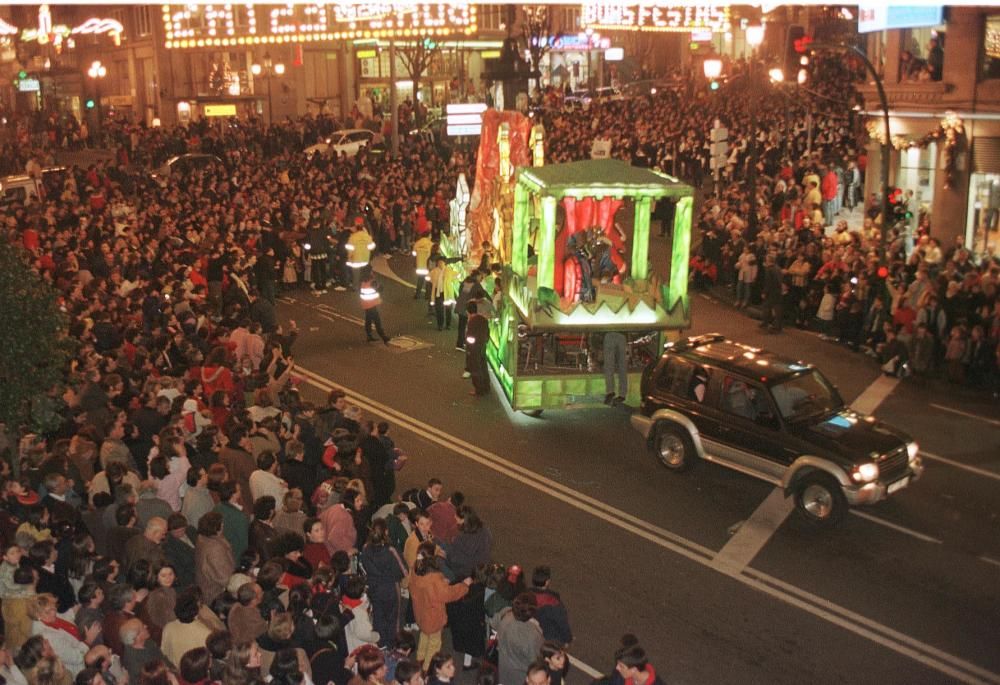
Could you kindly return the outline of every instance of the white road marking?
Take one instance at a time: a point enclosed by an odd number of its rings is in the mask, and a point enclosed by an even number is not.
[[[1000,561],[994,559],[983,555],[977,558],[981,559],[980,560],[992,565],[1000,567]]]
[[[730,573],[740,573],[756,556],[766,544],[792,511],[794,507],[792,499],[786,496],[781,488],[774,488],[754,512],[748,520],[744,522],[713,560],[713,566],[718,570]]]
[[[383,255],[377,255],[372,262],[373,270],[377,273],[385,277],[395,281],[411,289],[416,289],[415,283],[405,280],[397,275],[392,269],[387,258]]]
[[[856,411],[862,414],[873,414],[876,409],[891,393],[899,383],[899,379],[883,375],[881,375],[870,385],[851,403],[851,407]]]
[[[608,674],[601,673],[601,672],[576,658],[574,655],[571,660],[571,665],[593,678],[600,678]]]
[[[864,519],[889,528],[908,535],[923,541],[936,544],[943,544],[942,540],[927,535],[895,523],[886,520],[863,511],[855,509],[850,509],[852,514]]]
[[[360,326],[364,326],[364,319],[350,315],[344,314],[336,310],[330,305],[320,303],[318,304],[312,305],[312,307],[338,319]]]
[[[397,425],[458,454],[637,536],[709,569],[718,570],[714,564],[714,551],[539,474],[349,389],[309,370],[297,367],[311,385],[325,391],[336,388],[346,391],[351,402],[372,413],[392,419]],[[887,648],[963,683],[973,684],[988,683],[1000,685],[1000,675],[838,605],[762,572],[747,567],[738,573],[725,574],[744,585],[769,595],[814,616]]]
[[[956,414],[975,420],[997,426],[1000,426],[1000,420],[993,419],[956,409],[943,405],[931,403],[930,406],[940,410]]]
[[[933,461],[935,461],[991,479],[1000,481],[1000,473],[970,465],[921,450],[920,453],[921,457]]]

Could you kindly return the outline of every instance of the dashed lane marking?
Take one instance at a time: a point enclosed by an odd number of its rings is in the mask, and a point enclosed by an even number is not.
[[[899,379],[883,375],[879,375],[851,404],[851,407],[856,411],[862,414],[872,415],[879,405],[889,396],[899,383]]]
[[[714,560],[715,551],[541,475],[515,463],[345,387],[307,369],[296,367],[311,385],[325,391],[337,388],[346,392],[351,402],[371,413],[391,419],[400,427],[538,491],[709,569],[720,572],[738,582],[893,651],[963,683],[1000,685],[1000,675],[797,587],[748,566],[739,572],[717,567]]]
[[[921,450],[920,453],[921,457],[929,460],[938,462],[988,478],[995,480],[1000,481],[1000,473],[993,471],[977,467]]]
[[[786,496],[781,488],[774,488],[754,512],[749,519],[739,526],[735,534],[715,557],[713,563],[717,569],[738,572],[750,564],[793,510],[792,500]]]
[[[993,419],[976,414],[963,411],[943,405],[931,403],[930,406],[939,410],[956,414],[975,420],[997,426],[1000,426],[1000,420]]]
[[[877,524],[881,525],[923,541],[935,544],[943,544],[942,540],[933,537],[919,532],[898,524],[896,524],[866,512],[855,509],[851,509],[852,514],[859,517]]]

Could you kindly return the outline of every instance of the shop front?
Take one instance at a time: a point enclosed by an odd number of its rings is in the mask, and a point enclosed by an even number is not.
[[[965,233],[965,243],[975,256],[1000,255],[1000,138],[988,137],[978,137],[972,143],[972,171],[970,175]]]

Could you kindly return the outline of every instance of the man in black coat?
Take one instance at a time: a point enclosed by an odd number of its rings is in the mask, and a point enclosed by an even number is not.
[[[765,258],[765,266],[763,276],[763,288],[762,319],[759,327],[765,328],[769,327],[776,332],[780,332],[782,328],[783,308],[783,278],[781,270],[777,267],[775,257],[769,253]]]
[[[184,515],[179,513],[173,513],[167,521],[168,533],[163,543],[163,551],[168,561],[174,568],[176,576],[175,586],[180,589],[192,586],[195,582],[195,548],[192,540],[193,534]]]

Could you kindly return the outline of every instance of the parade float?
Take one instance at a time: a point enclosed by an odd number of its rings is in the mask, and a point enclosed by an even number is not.
[[[605,395],[601,350],[604,334],[618,331],[627,337],[629,388],[626,404],[638,403],[641,373],[647,362],[658,357],[668,332],[689,328],[688,270],[693,202],[693,188],[665,174],[612,159],[590,160],[544,166],[544,129],[520,113],[489,111],[484,114],[475,187],[470,200],[465,242],[469,261],[477,261],[483,240],[490,242],[503,268],[501,300],[491,322],[491,335],[487,350],[488,361],[512,408],[530,413],[600,403]],[[659,257],[651,257],[650,221],[655,202],[676,202],[669,251],[661,244]]]

